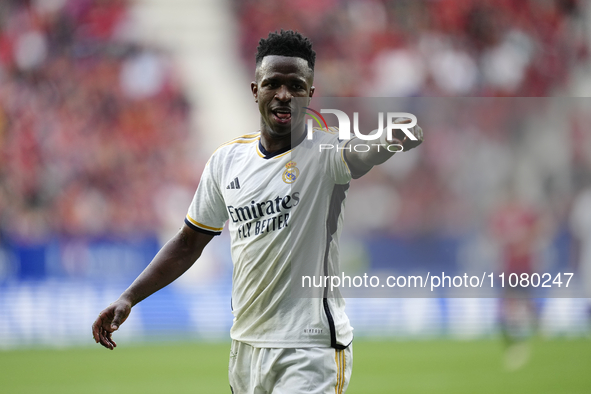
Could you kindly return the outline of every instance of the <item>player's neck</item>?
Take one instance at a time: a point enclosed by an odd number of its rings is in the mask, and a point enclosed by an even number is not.
[[[267,152],[272,153],[291,146],[293,142],[297,141],[299,142],[305,130],[303,130],[294,135],[295,130],[289,134],[284,136],[279,137],[275,137],[270,134],[266,129],[262,129],[261,136],[261,143],[263,147]]]

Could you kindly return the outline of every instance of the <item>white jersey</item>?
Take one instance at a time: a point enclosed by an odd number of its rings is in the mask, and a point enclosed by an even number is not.
[[[215,151],[206,166],[185,221],[194,230],[216,235],[220,234],[227,220],[231,237],[231,254],[234,265],[232,296],[232,307],[234,318],[231,334],[232,339],[257,347],[333,347],[341,349],[349,345],[353,336],[342,298],[327,296],[326,290],[302,289],[302,275],[334,275],[339,273],[338,241],[342,225],[344,202],[351,177],[351,173],[340,148],[348,141],[338,141],[338,134],[316,130],[311,140],[305,139],[293,149],[267,153],[260,142],[260,133],[243,136],[223,145]],[[335,148],[319,151],[320,144],[331,144]]]

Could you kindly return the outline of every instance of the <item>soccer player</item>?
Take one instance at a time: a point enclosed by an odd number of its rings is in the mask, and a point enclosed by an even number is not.
[[[178,278],[197,260],[212,237],[220,234],[227,220],[231,237],[231,249],[234,266],[232,296],[233,323],[229,373],[230,385],[234,393],[343,393],[349,384],[352,362],[352,330],[344,310],[344,301],[338,297],[305,298],[292,296],[292,271],[296,262],[311,261],[326,272],[338,272],[338,241],[344,201],[350,180],[366,173],[375,165],[383,163],[394,154],[387,149],[391,144],[402,145],[404,152],[422,143],[422,130],[417,126],[410,128],[414,138],[398,133],[390,140],[384,138],[367,152],[361,153],[347,147],[366,142],[359,139],[338,140],[338,133],[317,129],[308,140],[302,111],[292,108],[292,98],[304,98],[308,104],[315,91],[313,84],[315,53],[309,40],[296,32],[283,30],[260,40],[256,55],[255,81],[251,83],[251,90],[260,112],[260,132],[242,136],[223,145],[214,152],[206,166],[182,228],[158,253],[149,265],[117,300],[100,313],[92,328],[95,341],[110,349],[117,345],[111,336],[128,317],[134,305]],[[321,143],[341,147],[321,152],[316,149]],[[297,149],[318,154],[297,154]]]
[[[541,211],[519,197],[514,190],[510,189],[507,200],[502,202],[495,211],[492,219],[493,233],[499,245],[502,257],[501,269],[508,279],[514,273],[519,278],[523,274],[530,275],[536,271],[536,250],[544,236],[545,226]],[[504,286],[500,308],[500,320],[501,330],[505,344],[504,364],[507,369],[512,371],[520,369],[527,364],[530,356],[530,344],[528,340],[533,336],[537,322],[537,310],[532,298],[533,286],[519,287]]]

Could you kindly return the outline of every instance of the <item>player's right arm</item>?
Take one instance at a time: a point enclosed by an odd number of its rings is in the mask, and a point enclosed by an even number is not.
[[[156,255],[152,261],[121,296],[108,307],[101,312],[92,327],[93,335],[96,342],[111,350],[117,346],[111,335],[128,317],[133,306],[157,291],[171,283],[187,271],[200,256],[204,248],[212,239],[213,235],[193,230],[185,224],[174,237],[169,240]]]

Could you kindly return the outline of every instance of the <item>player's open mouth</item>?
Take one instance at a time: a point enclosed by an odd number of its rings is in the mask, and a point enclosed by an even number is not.
[[[282,109],[276,109],[272,110],[273,117],[276,122],[282,124],[286,124],[290,122],[291,118],[291,111],[290,109],[286,109],[280,108]]]

